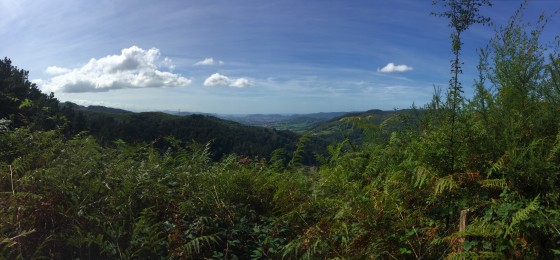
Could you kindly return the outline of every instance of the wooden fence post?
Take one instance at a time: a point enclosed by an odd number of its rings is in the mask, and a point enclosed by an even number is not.
[[[463,232],[465,229],[466,228],[466,224],[467,214],[469,210],[467,209],[463,210],[461,210],[460,215],[459,232]],[[461,252],[463,251],[463,242],[465,241],[465,237],[461,237],[458,239],[459,245],[458,251]]]

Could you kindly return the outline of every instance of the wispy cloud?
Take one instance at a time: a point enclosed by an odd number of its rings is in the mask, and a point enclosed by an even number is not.
[[[227,86],[241,88],[247,87],[251,86],[251,82],[246,78],[238,78],[236,79],[225,76],[218,73],[216,73],[208,77],[204,82],[204,86]]]
[[[175,66],[170,58],[166,57],[165,57],[161,63],[160,61],[160,66],[163,67],[165,67],[171,70],[174,70],[175,68]]]
[[[46,73],[56,75],[49,80],[39,80],[35,82],[41,83],[42,89],[47,92],[64,92],[68,93],[91,92],[97,92],[108,91],[113,89],[136,88],[177,87],[190,85],[191,80],[180,75],[169,72],[161,71],[161,67],[173,68],[170,59],[164,58],[162,62],[159,62],[160,51],[154,47],[148,50],[142,49],[136,46],[133,46],[122,50],[120,55],[111,55],[98,59],[93,58],[86,64],[79,68],[70,69],[51,66],[46,69]]]
[[[409,66],[405,65],[396,65],[393,63],[388,63],[386,66],[380,69],[378,67],[377,71],[379,72],[386,73],[400,72],[404,72],[413,70],[413,68]]]
[[[219,60],[215,61],[211,56],[210,58],[206,58],[203,60],[199,61],[194,64],[196,66],[204,66],[219,65],[223,65],[224,63],[223,61]]]

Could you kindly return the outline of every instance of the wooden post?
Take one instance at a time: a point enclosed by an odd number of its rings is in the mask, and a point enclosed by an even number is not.
[[[12,165],[9,165],[10,173],[10,178],[12,191],[14,198],[15,196],[15,192],[13,180],[13,174]]]
[[[460,215],[459,232],[463,232],[465,229],[466,228],[466,224],[467,214],[469,210],[467,209],[463,210],[461,210]],[[458,251],[461,252],[463,251],[463,247],[462,245],[465,240],[465,237],[460,237],[458,240],[458,242],[459,246]]]

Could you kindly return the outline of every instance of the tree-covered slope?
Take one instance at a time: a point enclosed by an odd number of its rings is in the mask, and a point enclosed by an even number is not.
[[[62,109],[69,122],[66,130],[71,133],[77,133],[81,131],[86,131],[96,137],[104,143],[109,144],[119,139],[131,143],[149,142],[156,141],[156,145],[163,148],[170,145],[166,140],[171,137],[184,143],[209,143],[215,159],[231,153],[252,157],[256,156],[263,157],[268,157],[274,150],[282,148],[288,151],[293,151],[300,135],[287,131],[282,131],[261,127],[248,126],[206,115],[196,115],[178,116],[160,112],[149,112],[135,113],[107,108],[93,107],[88,108],[67,104]]]
[[[12,127],[30,126],[33,129],[41,130],[54,128],[59,121],[58,114],[58,100],[52,95],[45,95],[38,89],[36,85],[28,80],[28,72],[13,65],[10,59],[5,58],[0,61],[0,119],[10,120]]]
[[[422,110],[416,109],[411,109],[388,111],[378,110],[376,109],[363,112],[356,112],[348,113],[335,117],[331,119],[316,123],[309,128],[304,133],[315,138],[323,140],[328,143],[336,143],[348,139],[355,144],[359,144],[378,137],[368,136],[369,131],[366,129],[374,128],[378,128],[381,124],[390,125],[394,127],[406,126],[402,123],[416,120],[417,116],[422,113]]]

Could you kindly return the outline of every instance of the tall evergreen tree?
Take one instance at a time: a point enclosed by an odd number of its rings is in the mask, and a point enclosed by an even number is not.
[[[447,117],[449,121],[448,148],[448,159],[446,172],[450,174],[454,173],[456,169],[457,146],[460,141],[457,135],[457,120],[464,101],[462,94],[463,92],[462,85],[459,76],[462,72],[461,52],[463,43],[462,39],[463,33],[469,29],[472,25],[479,24],[486,25],[491,23],[490,18],[480,14],[481,7],[493,5],[489,0],[433,0],[432,5],[441,5],[446,11],[431,13],[434,15],[443,17],[449,20],[449,26],[453,30],[450,36],[451,40],[451,49],[454,57],[451,61],[451,76],[447,93],[447,98],[444,109],[447,109]]]

